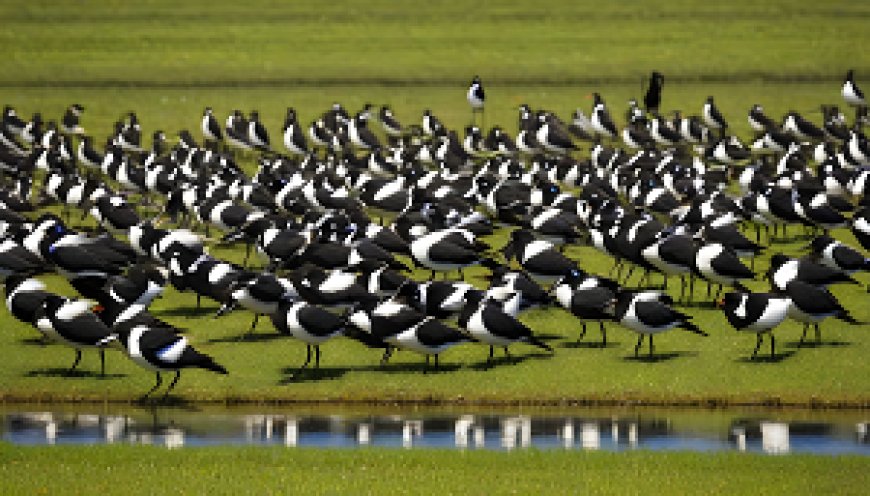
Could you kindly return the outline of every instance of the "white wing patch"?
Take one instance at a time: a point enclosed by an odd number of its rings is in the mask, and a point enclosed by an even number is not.
[[[175,363],[179,360],[187,345],[187,338],[183,336],[176,341],[160,350],[156,353],[157,357],[161,360],[168,363]]]

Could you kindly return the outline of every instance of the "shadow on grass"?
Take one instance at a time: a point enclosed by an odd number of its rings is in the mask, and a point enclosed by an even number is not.
[[[479,371],[484,371],[499,367],[517,365],[531,359],[545,359],[552,358],[555,354],[543,352],[535,352],[526,354],[496,357],[490,361],[484,360],[470,364],[467,367],[472,370]]]
[[[642,353],[637,356],[634,355],[624,356],[623,361],[631,362],[652,363],[664,362],[681,357],[698,356],[698,352],[691,351],[675,351],[671,352],[654,353],[652,356]]]
[[[753,359],[749,356],[739,357],[736,362],[760,364],[761,363],[779,363],[791,357],[797,353],[794,351],[787,351],[778,353],[771,357],[768,353],[764,355],[760,354]]]
[[[23,377],[54,377],[77,378],[86,378],[105,379],[122,378],[127,377],[127,374],[113,373],[107,373],[103,376],[97,371],[82,370],[78,369],[71,371],[67,368],[48,368],[44,369],[37,369],[29,371],[23,374]]]
[[[38,337],[31,337],[27,338],[24,338],[18,341],[22,344],[30,346],[38,346],[43,347],[53,343],[51,341]]]
[[[352,370],[348,367],[325,367],[300,369],[297,367],[285,367],[280,371],[285,377],[280,380],[278,384],[283,385],[310,382],[318,382],[324,380],[337,380]]]
[[[195,307],[174,307],[172,308],[163,309],[159,311],[159,315],[178,317],[193,317],[214,316],[219,307],[215,308],[205,307],[201,307],[198,309]]]
[[[286,337],[288,336],[277,333],[251,333],[245,332],[245,333],[233,336],[229,336],[211,339],[205,342],[210,344],[223,343],[242,343],[249,342],[247,343],[266,342]]]
[[[620,346],[621,342],[608,341],[605,345],[599,340],[581,340],[565,342],[560,344],[558,348],[575,349],[597,349],[614,348]]]
[[[806,341],[801,344],[799,341],[785,342],[784,347],[799,349],[804,348],[823,348],[827,347],[834,348],[839,348],[853,346],[852,342],[839,341],[835,340],[817,342],[813,340],[814,341]]]

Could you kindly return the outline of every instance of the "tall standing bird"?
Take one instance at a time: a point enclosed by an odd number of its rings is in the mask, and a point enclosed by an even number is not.
[[[719,131],[720,135],[724,135],[725,129],[729,126],[715,104],[712,96],[708,96],[702,110],[702,117],[709,128]]]
[[[484,128],[484,118],[483,114],[484,110],[485,94],[484,89],[479,76],[475,75],[467,90],[467,99],[472,109],[472,125],[476,125],[476,115],[479,111],[481,114],[481,128]]]
[[[848,105],[857,108],[856,115],[856,119],[866,111],[867,103],[864,94],[854,81],[854,71],[850,69],[847,73],[841,91],[842,96]]]
[[[656,71],[653,71],[650,77],[649,84],[644,99],[644,104],[647,112],[654,114],[658,113],[661,101],[661,94],[664,82],[664,76],[660,73]]]
[[[283,127],[283,141],[286,149],[295,155],[307,155],[309,151],[306,139],[303,131],[298,121],[295,109],[292,107],[288,107]]]
[[[611,117],[603,99],[598,93],[593,93],[594,100],[591,118],[591,125],[597,135],[606,137],[611,139],[617,136],[618,132],[616,127]]]
[[[307,355],[305,361],[296,373],[297,375],[310,364],[313,347],[315,358],[315,368],[319,368],[319,364],[321,355],[320,344],[331,338],[340,334],[345,330],[346,324],[341,317],[320,307],[303,302],[295,302],[285,299],[279,303],[277,311],[270,316],[276,329],[285,334],[289,334],[306,343]]]
[[[255,148],[268,150],[270,146],[270,142],[268,133],[264,125],[259,121],[259,112],[255,110],[250,113],[250,118],[248,124],[248,140]]]
[[[614,318],[622,325],[638,333],[639,338],[634,350],[636,358],[645,336],[649,336],[649,357],[653,357],[653,335],[678,327],[706,337],[708,334],[700,329],[689,320],[690,316],[677,311],[670,307],[666,302],[669,299],[656,292],[637,292],[625,291],[616,296],[614,311]]]
[[[201,122],[201,129],[203,137],[206,142],[220,142],[222,139],[222,134],[220,125],[213,113],[213,109],[207,106],[204,110]]]
[[[101,375],[105,375],[105,346],[114,341],[115,337],[110,330],[91,310],[92,303],[86,300],[72,300],[56,295],[50,295],[43,300],[42,304],[34,314],[34,325],[47,336],[76,350],[76,358],[69,372],[71,373],[80,363],[83,348],[99,348],[101,364]]]

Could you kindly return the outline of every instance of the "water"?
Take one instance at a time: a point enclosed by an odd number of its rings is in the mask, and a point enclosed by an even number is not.
[[[721,451],[741,451],[774,454],[798,453],[870,455],[870,415],[862,412],[837,413],[791,412],[776,411],[632,410],[607,411],[578,409],[562,411],[535,410],[518,412],[434,410],[323,411],[315,410],[261,412],[230,409],[131,408],[115,410],[68,410],[21,406],[0,410],[0,440],[25,445],[109,444],[118,443],[166,446],[170,448],[224,445],[277,445],[291,447],[350,448],[368,447],[507,450],[533,448],[542,449],[625,451],[633,450],[714,452]]]

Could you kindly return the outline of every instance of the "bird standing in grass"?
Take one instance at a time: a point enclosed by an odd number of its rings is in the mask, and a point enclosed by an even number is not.
[[[645,336],[648,336],[649,344],[649,357],[653,358],[653,338],[655,334],[678,327],[705,337],[709,335],[690,321],[690,316],[677,311],[669,306],[670,298],[657,292],[640,292],[624,291],[617,295],[615,300],[614,317],[622,325],[638,333],[639,338],[633,352],[636,358]]]
[[[467,90],[467,98],[472,110],[472,125],[476,125],[476,116],[478,112],[481,114],[481,123],[480,128],[485,128],[484,123],[484,110],[485,94],[483,86],[479,76],[475,75]]]
[[[664,82],[664,76],[660,73],[656,71],[652,71],[646,93],[644,97],[644,104],[647,112],[656,115],[658,114],[661,101],[661,94]]]
[[[717,302],[722,309],[729,323],[738,331],[756,332],[757,336],[756,346],[750,358],[754,360],[762,343],[763,334],[769,334],[771,347],[771,359],[775,359],[775,339],[771,331],[785,320],[788,314],[791,303],[790,299],[786,296],[768,293],[754,293],[730,292]]]
[[[856,108],[856,122],[860,119],[866,117],[867,107],[867,102],[864,94],[854,81],[854,70],[850,69],[847,74],[841,89],[841,94],[848,105]]]

